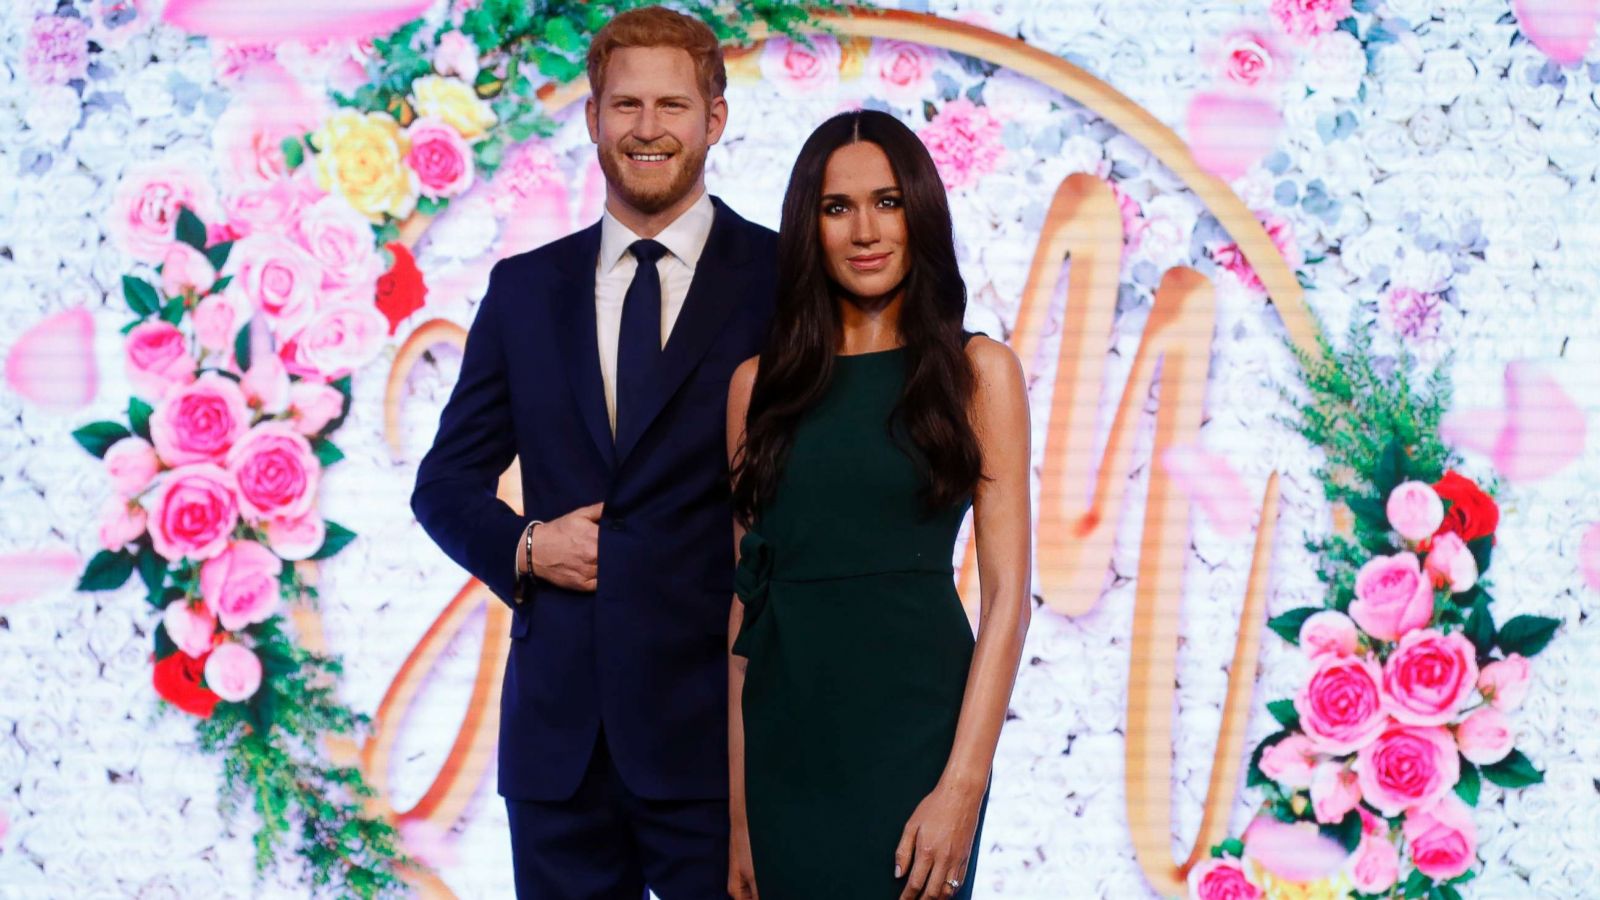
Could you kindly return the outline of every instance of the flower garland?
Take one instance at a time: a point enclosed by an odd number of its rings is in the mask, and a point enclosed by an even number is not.
[[[1489,493],[1452,467],[1459,462],[1438,435],[1449,392],[1447,377],[1437,373],[1420,389],[1410,384],[1407,359],[1388,377],[1377,373],[1368,330],[1356,328],[1343,352],[1324,340],[1321,360],[1302,356],[1309,399],[1298,404],[1300,434],[1326,452],[1324,491],[1346,526],[1311,546],[1321,557],[1320,578],[1329,586],[1323,605],[1293,609],[1268,621],[1271,630],[1302,649],[1314,670],[1296,695],[1267,704],[1282,729],[1260,741],[1249,764],[1248,785],[1262,789],[1266,801],[1241,838],[1221,843],[1189,875],[1190,895],[1199,900],[1244,900],[1264,896],[1319,896],[1459,898],[1457,887],[1476,875],[1476,834],[1472,814],[1484,778],[1506,790],[1539,783],[1543,773],[1515,747],[1514,728],[1507,715],[1521,703],[1530,685],[1530,659],[1546,647],[1560,623],[1557,619],[1522,614],[1496,626],[1488,580],[1500,511]]]
[[[292,844],[313,886],[370,897],[401,892],[409,860],[388,817],[368,807],[375,794],[358,769],[332,764],[322,746],[327,736],[357,737],[368,721],[338,700],[339,661],[298,645],[284,612],[317,599],[305,566],[334,556],[357,536],[318,511],[322,471],[343,458],[332,438],[350,409],[352,374],[376,357],[404,320],[425,304],[426,283],[400,232],[407,220],[421,224],[480,179],[492,176],[509,145],[553,130],[531,74],[562,83],[579,75],[590,35],[618,12],[647,3],[548,3],[538,10],[521,0],[485,0],[448,13],[442,25],[419,19],[372,43],[368,82],[320,121],[233,122],[225,129],[237,180],[220,203],[210,183],[182,161],[163,161],[130,170],[113,199],[114,239],[154,273],[123,275],[121,295],[135,318],[124,327],[126,368],[132,392],[125,421],[93,421],[72,433],[80,445],[103,461],[115,492],[99,520],[100,551],[88,562],[77,587],[83,591],[117,590],[138,573],[151,608],[154,688],[166,704],[196,718],[200,747],[223,760],[222,806],[231,813],[247,800],[261,822],[254,839],[258,873],[266,870],[284,843]],[[700,1],[686,6],[728,40],[758,21],[781,33],[805,25],[815,4],[768,2],[741,5],[734,14]]]

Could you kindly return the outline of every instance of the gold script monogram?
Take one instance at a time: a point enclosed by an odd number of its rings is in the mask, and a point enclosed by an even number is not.
[[[1102,592],[1130,469],[1136,416],[1161,363],[1153,457],[1198,440],[1216,311],[1211,283],[1191,268],[1171,268],[1162,278],[1097,466],[1091,452],[1104,377],[1103,342],[1113,323],[1124,237],[1117,202],[1108,183],[1082,174],[1068,177],[1055,192],[1035,252],[1010,343],[1028,367],[1048,351],[1045,341],[1054,296],[1065,268],[1067,287],[1045,443],[1037,534],[1039,593],[1052,610],[1070,617],[1093,610]],[[1190,539],[1187,503],[1161,465],[1151,466],[1137,576],[1127,708],[1125,785],[1128,822],[1138,862],[1154,891],[1169,896],[1184,893],[1184,876],[1211,845],[1225,839],[1243,757],[1278,498],[1278,475],[1268,478],[1198,837],[1181,863],[1172,858],[1171,792],[1174,702],[1183,569]],[[361,746],[345,743],[329,748],[338,759],[357,763],[378,793],[372,807],[399,822],[421,822],[446,830],[458,820],[492,759],[497,732],[501,681],[506,663],[510,611],[479,582],[468,580],[405,659],[374,715],[374,732]],[[905,12],[857,12],[824,18],[823,26],[848,39],[896,38],[966,54],[1013,70],[1059,91],[1140,142],[1192,189],[1238,245],[1261,279],[1293,343],[1306,354],[1317,354],[1316,329],[1293,273],[1248,208],[1225,183],[1200,169],[1175,133],[1106,83],[1054,55],[976,26]],[[484,636],[468,709],[444,763],[421,798],[407,810],[394,809],[387,792],[391,756],[407,713],[444,650],[481,606],[485,611]],[[464,344],[465,331],[454,323],[436,319],[421,326],[407,339],[389,373],[385,403],[385,436],[397,458],[401,455],[400,410],[406,378],[428,348]],[[588,87],[581,82],[548,91],[543,98],[553,112],[584,96]],[[436,874],[417,870],[411,882],[426,897],[454,896]],[[962,597],[976,596],[975,548],[969,544],[958,577]],[[498,495],[514,507],[521,506],[516,462],[500,480]],[[321,645],[320,621],[304,609],[296,618],[309,647]],[[401,233],[414,242],[426,227],[426,218],[414,217]]]

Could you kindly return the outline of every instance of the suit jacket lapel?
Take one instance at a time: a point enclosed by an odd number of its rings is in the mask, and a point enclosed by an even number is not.
[[[616,460],[605,399],[598,352],[595,294],[595,270],[600,244],[600,227],[597,223],[579,234],[580,242],[577,251],[563,259],[557,281],[549,287],[553,300],[559,307],[557,326],[558,344],[565,357],[565,368],[573,395],[588,433],[601,457],[611,466]]]
[[[719,200],[713,198],[715,215],[706,246],[699,260],[684,303],[659,360],[658,370],[643,401],[643,410],[627,433],[617,434],[616,461],[620,466],[708,349],[728,316],[744,298],[745,263],[748,257],[739,226],[743,222]]]

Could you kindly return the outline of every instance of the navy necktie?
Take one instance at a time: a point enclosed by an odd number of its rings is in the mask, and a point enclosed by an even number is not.
[[[625,294],[619,332],[616,380],[616,436],[620,438],[638,424],[632,420],[641,415],[640,406],[661,352],[661,285],[656,263],[668,251],[661,243],[647,239],[634,242],[629,249],[637,261],[635,275]]]

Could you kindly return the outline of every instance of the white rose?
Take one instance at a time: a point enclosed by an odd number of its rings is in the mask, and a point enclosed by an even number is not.
[[[1101,24],[1092,16],[1082,14],[1064,15],[1060,9],[1050,4],[1036,4],[1019,24],[1021,37],[1029,44],[1059,55],[1069,48],[1076,50],[1081,38],[1094,36],[1102,32]]]
[[[1450,138],[1450,122],[1448,116],[1438,106],[1423,106],[1412,116],[1407,124],[1409,135],[1422,154],[1432,154],[1442,147]]]
[[[1374,271],[1380,268],[1392,268],[1397,261],[1399,247],[1404,239],[1397,229],[1384,225],[1375,225],[1367,231],[1353,236],[1346,240],[1338,250],[1346,268],[1358,278],[1365,279],[1373,275]]]
[[[1336,98],[1347,99],[1356,97],[1367,66],[1366,54],[1360,43],[1354,36],[1343,30],[1336,30],[1319,36],[1314,40],[1302,69],[1303,77],[1312,89]]]
[[[1066,138],[1057,154],[1064,164],[1068,173],[1088,173],[1100,178],[1105,178],[1110,174],[1111,162],[1105,158],[1105,148],[1099,143],[1082,134]]]
[[[81,116],[81,103],[76,91],[64,85],[41,85],[30,89],[27,98],[28,103],[24,118],[26,125],[49,145],[59,145],[78,123]]]
[[[1465,137],[1479,149],[1496,145],[1504,139],[1514,120],[1514,113],[1503,97],[1496,92],[1480,88],[1465,93],[1452,104],[1448,113],[1454,130]]]
[[[490,249],[498,233],[498,226],[487,198],[480,196],[472,196],[453,202],[443,215],[433,223],[429,230],[426,247],[429,254],[462,261],[475,259]]]
[[[1152,199],[1144,208],[1145,226],[1140,239],[1140,251],[1161,269],[1176,264],[1186,258],[1191,238],[1198,216],[1191,202],[1176,195],[1164,195]]]
[[[1477,76],[1478,70],[1465,52],[1455,49],[1447,49],[1430,53],[1425,59],[1422,70],[1426,101],[1442,106],[1450,104],[1472,86]]]
[[[1418,149],[1407,129],[1392,123],[1379,121],[1369,123],[1360,131],[1361,141],[1369,157],[1382,173],[1403,172],[1418,160]]]
[[[1547,119],[1539,131],[1550,159],[1564,174],[1575,177],[1581,182],[1591,179],[1600,165],[1600,154],[1595,153],[1595,146],[1600,137],[1600,121],[1593,113],[1592,109],[1576,103],[1562,102]]]
[[[1496,81],[1513,109],[1537,122],[1543,122],[1546,116],[1556,108],[1563,92],[1555,86],[1539,79],[1547,61],[1542,55],[1534,55],[1520,63],[1513,65],[1503,78]],[[1566,77],[1569,83],[1575,79],[1574,73],[1567,73]]]
[[[174,71],[169,64],[157,63],[141,67],[128,82],[125,95],[131,115],[136,119],[163,119],[173,116],[175,112],[173,96],[167,85]]]

